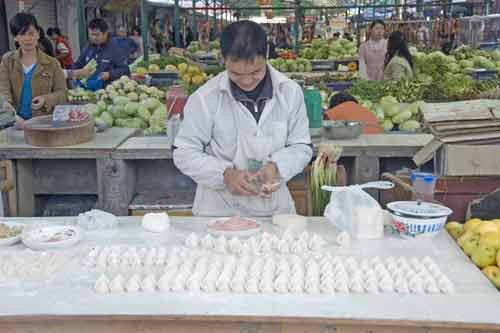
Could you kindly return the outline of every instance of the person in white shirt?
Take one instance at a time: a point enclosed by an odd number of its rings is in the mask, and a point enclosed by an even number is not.
[[[174,143],[173,157],[175,165],[198,184],[192,213],[201,216],[269,216],[280,213],[295,213],[295,206],[286,184],[291,178],[300,173],[312,158],[312,151],[307,114],[302,90],[298,84],[266,63],[267,39],[265,31],[257,23],[249,21],[238,21],[227,26],[221,34],[221,52],[227,70],[206,83],[190,96],[184,109],[184,119]]]

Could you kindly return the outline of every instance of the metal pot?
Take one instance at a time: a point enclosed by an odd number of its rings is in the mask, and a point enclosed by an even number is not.
[[[356,121],[352,121],[336,120],[338,121],[325,120],[321,129],[321,133],[324,138],[332,140],[353,139],[360,137],[362,132],[362,124]]]

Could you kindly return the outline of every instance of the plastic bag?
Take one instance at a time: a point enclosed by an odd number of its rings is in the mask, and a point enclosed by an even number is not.
[[[384,227],[384,212],[377,201],[366,192],[358,185],[339,188],[339,189],[332,192],[329,204],[326,206],[324,216],[336,227],[342,231],[348,232],[353,238],[362,239],[374,239],[383,237]]]
[[[94,209],[84,213],[79,214],[77,220],[77,224],[82,228],[88,230],[95,230],[113,228],[117,223],[117,217],[110,213],[103,211]]]

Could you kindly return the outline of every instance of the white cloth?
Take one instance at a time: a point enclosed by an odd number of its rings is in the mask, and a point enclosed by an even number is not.
[[[250,217],[256,213],[245,209],[246,198],[232,195],[225,187],[223,180],[223,174],[226,168],[233,168],[237,150],[236,143],[241,132],[256,134],[259,129],[263,133],[271,133],[280,127],[285,134],[281,140],[277,134],[269,160],[276,163],[283,181],[280,189],[274,194],[277,198],[278,208],[272,211],[258,213],[265,216],[281,213],[294,213],[296,208],[285,183],[302,171],[312,157],[311,141],[304,98],[301,88],[293,81],[269,66],[273,88],[273,96],[266,104],[258,124],[250,112],[232,96],[227,71],[223,72],[198,89],[188,100],[184,110],[184,119],[175,141],[174,163],[184,173],[198,183],[193,209],[194,215],[207,216],[227,216],[237,214]]]

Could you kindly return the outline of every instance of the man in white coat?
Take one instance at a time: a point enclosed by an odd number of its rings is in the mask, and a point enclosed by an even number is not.
[[[226,70],[206,83],[190,96],[184,109],[184,119],[175,141],[173,155],[175,165],[198,184],[193,208],[193,214],[200,216],[270,216],[281,213],[295,213],[295,205],[286,185],[289,180],[301,172],[310,161],[313,154],[303,93],[299,85],[266,63],[267,37],[262,27],[252,21],[239,21],[226,26],[221,37],[221,51]]]

